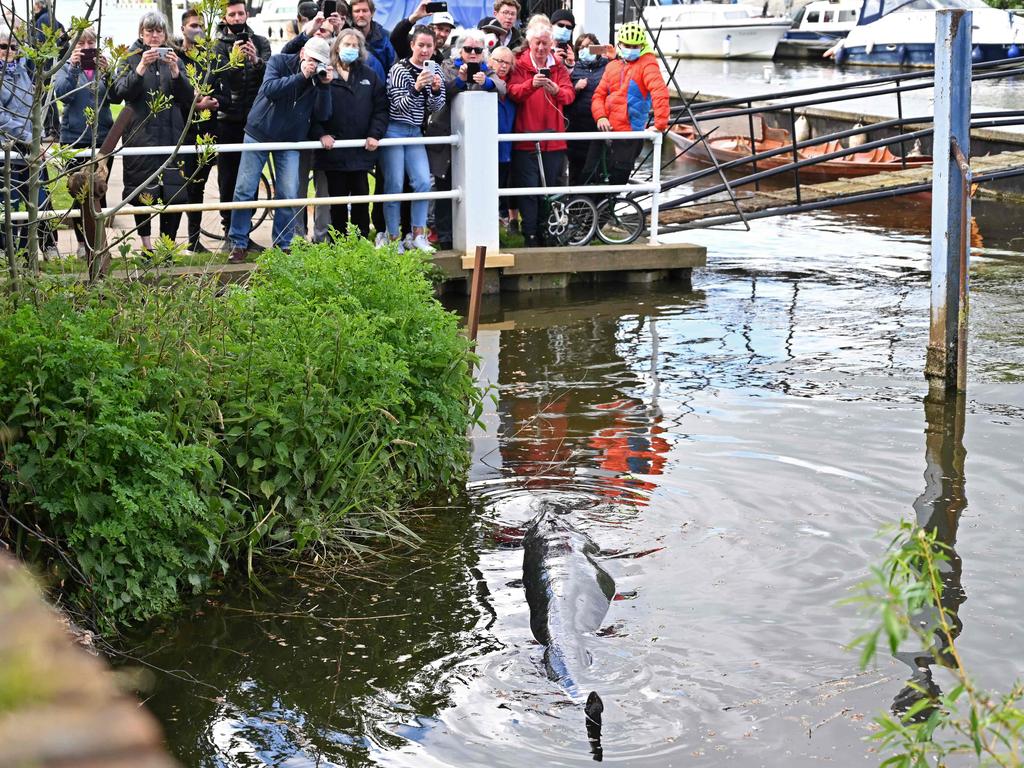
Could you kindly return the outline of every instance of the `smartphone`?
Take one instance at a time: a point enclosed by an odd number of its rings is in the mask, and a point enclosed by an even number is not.
[[[157,51],[160,59],[165,59],[172,49],[168,47],[159,47],[152,49]]]
[[[234,36],[234,40],[237,42],[244,43],[248,42],[249,38],[249,33],[246,31],[244,31],[239,33]]]
[[[423,66],[424,70],[432,74],[435,74],[437,70],[437,66],[436,62],[432,59],[427,59]]]
[[[467,79],[470,80],[481,70],[481,66],[479,62],[466,62],[467,74]]]
[[[437,2],[428,2],[425,7],[426,12],[429,14],[447,12],[448,10],[448,2],[439,1]]]
[[[79,67],[82,69],[96,69],[97,54],[98,52],[96,48],[82,50],[80,56]]]
[[[549,79],[551,74],[550,68],[545,67],[538,70],[538,74]]]
[[[596,56],[615,57],[615,47],[611,45],[592,45],[587,47],[591,54]]]
[[[325,17],[329,17],[332,14],[337,12],[337,0],[322,0],[321,9]]]

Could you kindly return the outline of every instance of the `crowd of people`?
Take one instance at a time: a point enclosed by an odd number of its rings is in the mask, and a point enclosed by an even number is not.
[[[373,187],[387,194],[451,189],[451,153],[449,145],[378,145],[382,139],[450,134],[452,105],[464,91],[481,90],[497,94],[499,130],[504,133],[622,131],[636,130],[668,128],[669,94],[644,30],[637,24],[621,25],[614,46],[603,46],[593,32],[578,33],[571,10],[535,15],[521,26],[519,0],[494,0],[493,13],[452,40],[455,20],[447,11],[428,15],[426,0],[389,32],[374,20],[374,0],[299,3],[295,34],[278,55],[249,25],[247,4],[230,0],[213,42],[205,40],[202,20],[195,9],[184,12],[177,41],[161,13],[145,12],[124,63],[111,67],[90,28],[82,32],[53,84],[60,103],[59,143],[78,148],[101,146],[114,127],[110,104],[125,103],[119,126],[122,146],[170,146],[205,135],[219,143],[320,141],[321,150],[218,152],[213,165],[188,154],[171,163],[165,154],[124,157],[125,200],[202,203],[212,165],[216,167],[220,201],[255,201],[265,165],[272,159],[277,199],[305,197],[311,178],[317,196],[367,195]],[[433,226],[428,228],[429,202],[316,206],[311,225],[304,210],[274,208],[271,245],[287,249],[296,235],[320,241],[352,224],[362,236],[403,249],[430,250],[452,246],[452,201],[439,199],[433,206]],[[499,186],[539,186],[542,166],[546,183],[626,182],[642,146],[642,141],[553,141],[503,143],[499,148]],[[0,85],[0,134],[23,143],[30,139],[31,72],[18,52],[18,33],[0,31],[0,50],[8,70]],[[501,200],[497,214],[509,232],[521,231],[527,246],[543,245],[538,197]],[[230,261],[241,262],[261,247],[251,240],[252,211],[236,208],[221,215]],[[199,213],[188,214],[188,248],[204,252]],[[195,52],[212,49],[216,66],[197,84]],[[176,239],[182,215],[160,213],[159,234]],[[135,223],[144,248],[152,248],[151,215],[138,215]],[[335,141],[361,141],[360,146],[335,148]],[[48,13],[47,0],[36,0],[38,13]],[[86,239],[78,230],[79,254],[84,254]]]

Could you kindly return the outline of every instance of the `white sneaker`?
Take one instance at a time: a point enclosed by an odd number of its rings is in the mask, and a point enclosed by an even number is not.
[[[378,248],[386,247],[390,241],[386,233],[384,232],[377,232],[375,240],[375,247]]]
[[[421,234],[413,238],[407,247],[407,250],[419,250],[429,254],[435,253],[435,248],[430,243],[425,235]]]

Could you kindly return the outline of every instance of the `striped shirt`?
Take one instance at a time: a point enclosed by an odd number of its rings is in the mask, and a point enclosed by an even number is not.
[[[415,80],[424,69],[413,64],[407,59],[402,59],[393,65],[388,75],[387,86],[389,105],[389,120],[406,124],[421,129],[425,124],[429,114],[441,110],[445,105],[445,92],[444,85],[437,94],[429,86],[418,92],[415,87]]]

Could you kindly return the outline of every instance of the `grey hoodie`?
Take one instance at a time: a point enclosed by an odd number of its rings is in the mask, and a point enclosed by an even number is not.
[[[34,92],[32,78],[23,59],[19,59],[5,71],[0,71],[0,135],[7,139],[28,143],[32,140],[31,109]],[[0,63],[0,67],[6,66]]]

